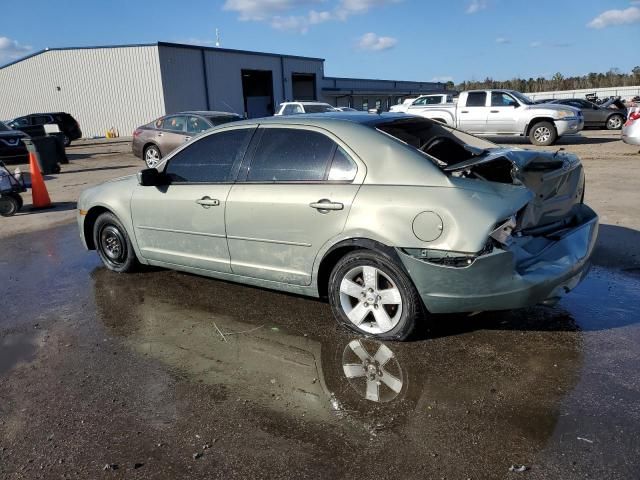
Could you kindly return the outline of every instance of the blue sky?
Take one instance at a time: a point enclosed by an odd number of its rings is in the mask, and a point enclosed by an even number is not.
[[[326,58],[325,75],[430,81],[434,79],[459,81],[475,79],[550,76],[559,71],[567,76],[606,71],[613,67],[628,71],[640,63],[640,0],[455,0],[445,1],[409,0],[202,0],[106,1],[80,0],[30,0],[28,10],[19,2],[3,2],[0,24],[0,65],[45,47],[84,46],[168,41],[214,45],[216,27],[220,30],[222,47],[292,54]]]

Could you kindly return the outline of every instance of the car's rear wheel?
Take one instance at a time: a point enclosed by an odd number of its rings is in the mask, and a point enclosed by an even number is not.
[[[552,145],[556,142],[557,138],[557,132],[553,123],[546,121],[538,122],[532,126],[529,135],[529,139],[533,145],[542,146],[547,146]]]
[[[161,161],[162,155],[158,147],[154,145],[150,145],[145,149],[144,154],[144,159],[146,163],[148,168],[156,168]]]
[[[624,121],[624,118],[620,115],[611,115],[607,120],[606,125],[607,130],[617,130],[621,129]]]
[[[419,318],[423,315],[423,305],[416,289],[408,275],[393,262],[384,256],[373,251],[359,250],[345,255],[334,268],[329,278],[329,299],[333,313],[338,322],[357,332],[380,339],[401,340],[408,338],[413,331]]]
[[[12,195],[4,195],[0,197],[0,216],[7,217],[13,216],[17,213],[20,208],[19,201]]]
[[[116,216],[111,213],[103,213],[97,219],[94,226],[94,244],[102,261],[107,268],[113,271],[120,273],[130,272],[138,266],[138,262],[130,240],[125,229]]]

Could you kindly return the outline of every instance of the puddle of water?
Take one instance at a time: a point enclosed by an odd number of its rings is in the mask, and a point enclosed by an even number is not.
[[[0,338],[0,376],[1,376],[13,369],[17,365],[22,362],[29,362],[35,359],[37,353],[39,341],[34,333],[15,333]]]

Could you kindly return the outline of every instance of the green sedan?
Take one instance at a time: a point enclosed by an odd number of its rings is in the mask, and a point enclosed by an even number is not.
[[[556,301],[579,283],[586,274],[598,231],[598,216],[583,203],[585,179],[580,159],[569,153],[507,149],[433,121],[403,114],[338,113],[251,119],[214,128],[171,153],[156,167],[84,190],[78,202],[78,225],[87,249],[96,249],[105,266],[115,272],[129,272],[142,265],[153,265],[241,283],[327,299],[338,322],[362,334],[383,339],[406,340],[419,322],[426,321],[431,314],[511,309]]]

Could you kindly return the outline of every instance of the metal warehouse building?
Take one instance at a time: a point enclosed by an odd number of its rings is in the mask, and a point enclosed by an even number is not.
[[[49,49],[41,51],[0,68],[0,119],[10,119],[32,113],[64,111],[70,113],[79,121],[85,137],[104,136],[108,129],[115,128],[123,135],[128,135],[138,126],[165,114],[188,110],[216,110],[237,112],[251,118],[272,115],[280,102],[288,100],[320,100],[339,106],[350,106],[360,109],[379,107],[385,108],[406,96],[444,90],[442,83],[335,78],[324,77],[324,59],[316,58],[205,47],[159,42],[155,44]]]

